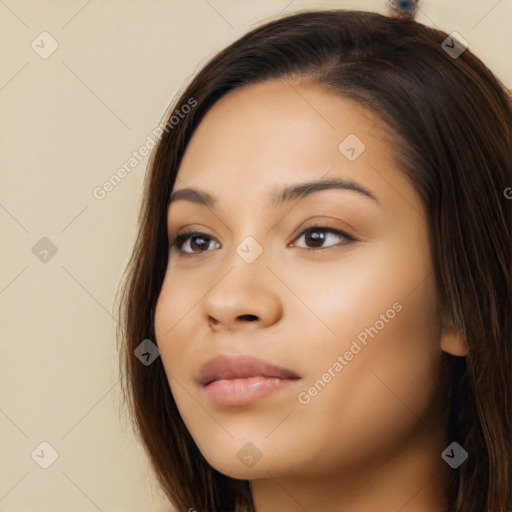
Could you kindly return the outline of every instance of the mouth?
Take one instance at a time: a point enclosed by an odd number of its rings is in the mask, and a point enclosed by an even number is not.
[[[200,370],[196,380],[202,386],[207,397],[218,405],[245,405],[266,397],[280,390],[287,388],[301,379],[299,375],[293,371],[257,358],[243,355],[239,356],[218,356],[206,362]]]

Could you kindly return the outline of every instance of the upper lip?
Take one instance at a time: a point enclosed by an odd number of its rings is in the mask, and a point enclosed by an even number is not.
[[[255,357],[242,355],[234,356],[221,355],[209,359],[201,368],[197,376],[197,382],[202,385],[205,386],[214,381],[222,379],[228,379],[247,378],[260,376],[271,377],[275,377],[283,379],[296,379],[301,377],[291,370],[290,370]]]

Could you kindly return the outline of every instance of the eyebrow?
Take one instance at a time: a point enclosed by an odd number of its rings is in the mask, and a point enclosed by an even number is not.
[[[272,192],[270,202],[270,206],[275,207],[295,199],[302,198],[319,191],[331,189],[342,189],[356,192],[369,198],[381,205],[380,201],[371,191],[354,181],[335,178],[303,182],[283,187]],[[178,200],[185,200],[194,203],[204,205],[213,209],[217,203],[217,199],[207,192],[192,188],[186,188],[173,192],[168,200],[168,205]]]

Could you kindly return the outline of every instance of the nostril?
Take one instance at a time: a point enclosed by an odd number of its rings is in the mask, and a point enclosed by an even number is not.
[[[251,321],[257,320],[257,316],[250,314],[245,314],[247,315],[242,315],[238,318]]]

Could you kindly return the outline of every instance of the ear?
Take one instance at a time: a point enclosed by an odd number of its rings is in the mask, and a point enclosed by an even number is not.
[[[440,347],[443,351],[455,356],[463,357],[467,355],[468,349],[467,345],[459,330],[455,325],[452,319],[445,319],[442,326],[440,341]]]

